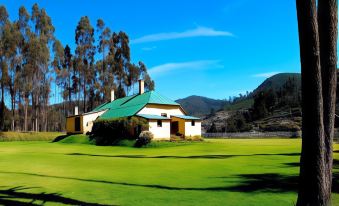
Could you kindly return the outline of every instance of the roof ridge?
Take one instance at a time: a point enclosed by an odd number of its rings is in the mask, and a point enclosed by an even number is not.
[[[151,94],[154,90],[150,90],[152,91],[148,91],[150,94],[148,97],[147,104],[149,102],[151,98]]]
[[[149,93],[147,92],[146,92],[142,94],[130,95],[132,96],[134,97],[132,97],[126,101],[119,105],[121,106],[129,102],[135,98],[144,94]]]
[[[135,95],[129,99],[126,101],[125,101],[121,104],[119,105],[121,106],[125,104],[138,96],[140,95]]]

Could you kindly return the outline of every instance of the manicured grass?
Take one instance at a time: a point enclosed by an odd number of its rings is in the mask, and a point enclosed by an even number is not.
[[[77,143],[75,144],[94,144],[96,143],[92,140],[90,140],[89,136],[82,134],[74,134],[76,135],[71,135],[67,136],[59,141],[57,142],[71,144]],[[63,137],[62,135],[61,137]]]
[[[88,203],[99,203],[94,205],[201,205],[268,205],[294,205],[296,201],[296,189],[300,148],[301,139],[250,139],[224,140],[220,139],[191,143],[165,143],[160,146],[139,149],[126,146],[102,147],[86,144],[75,144],[40,142],[0,142],[0,204],[11,203],[18,201],[40,204],[45,201],[45,205],[88,205]],[[339,191],[338,182],[339,164],[339,145],[335,144],[335,180],[336,188],[333,194],[333,205],[339,206]]]
[[[0,139],[1,143],[3,141],[51,141],[55,139],[57,137],[61,135],[64,135],[64,133],[58,132],[0,132]]]

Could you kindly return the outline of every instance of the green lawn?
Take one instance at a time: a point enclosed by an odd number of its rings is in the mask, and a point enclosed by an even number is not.
[[[30,202],[34,205],[45,203],[45,205],[148,205],[261,205],[294,205],[296,201],[296,187],[300,146],[300,139],[248,139],[244,140],[209,140],[197,143],[167,143],[162,147],[144,148],[140,149],[128,147],[99,147],[94,145],[38,142],[0,142],[0,204],[14,205],[17,201]],[[333,195],[333,205],[339,205],[339,180],[335,179],[336,189]],[[335,165],[337,177],[339,172],[339,145],[335,145]]]
[[[51,141],[53,140],[57,137],[64,134],[65,133],[57,132],[0,132],[0,142],[7,141]]]

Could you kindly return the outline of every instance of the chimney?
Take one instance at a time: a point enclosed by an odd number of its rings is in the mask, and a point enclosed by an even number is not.
[[[115,100],[114,89],[112,89],[111,92],[111,102]]]
[[[75,106],[74,111],[74,115],[78,115],[78,106]]]
[[[137,81],[139,81],[139,95],[144,93],[144,80],[141,79]]]

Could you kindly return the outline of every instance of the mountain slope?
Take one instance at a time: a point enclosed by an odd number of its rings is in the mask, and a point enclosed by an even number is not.
[[[295,80],[297,87],[300,88],[301,86],[301,74],[299,73],[279,73],[268,78],[255,89],[253,91],[247,98],[237,101],[227,106],[225,109],[231,111],[236,110],[247,109],[251,107],[253,105],[254,101],[254,96],[261,92],[266,91],[273,90],[273,92],[277,92],[279,89],[283,87],[286,82],[290,79]]]
[[[200,116],[208,114],[213,110],[216,111],[224,107],[225,101],[223,100],[217,100],[200,96],[193,95],[185,98],[176,100],[177,103],[181,104],[181,105],[188,114],[193,115]]]
[[[260,92],[271,90],[276,91],[280,88],[290,79],[295,79],[300,89],[301,82],[301,75],[298,73],[280,73],[268,78],[262,83],[249,95],[245,98],[237,100],[230,104],[226,101],[222,100],[217,100],[200,96],[193,95],[185,98],[176,100],[176,102],[180,104],[190,115],[203,116],[210,114],[212,109],[215,111],[219,110],[223,108],[228,111],[234,111],[239,110],[248,109],[253,106],[254,99],[253,97]]]
[[[289,79],[295,79],[300,89],[301,81],[301,74],[299,73],[279,73],[268,78],[253,91],[253,95],[254,95],[262,91],[267,91],[271,89],[274,91],[276,91],[282,87],[288,80]]]

